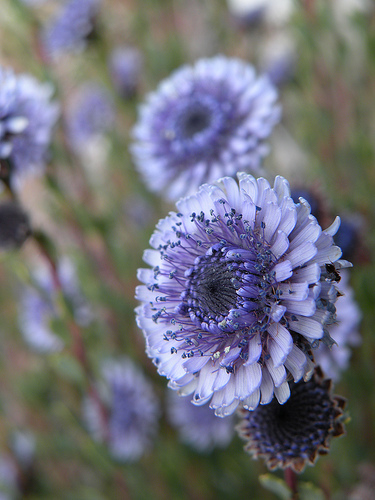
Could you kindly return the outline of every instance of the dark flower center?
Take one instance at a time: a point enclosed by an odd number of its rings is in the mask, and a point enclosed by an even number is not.
[[[236,293],[236,289],[233,284],[233,272],[225,261],[221,261],[221,254],[210,256],[205,255],[199,258],[195,266],[189,271],[190,275],[184,295],[190,316],[201,321],[209,322],[211,320],[218,322],[222,320],[236,304],[237,297]]]
[[[292,394],[287,402],[283,406],[274,400],[270,404],[260,408],[260,410],[253,414],[254,419],[252,427],[264,436],[263,445],[259,443],[260,448],[264,447],[282,450],[286,453],[292,453],[299,449],[304,450],[315,447],[324,442],[332,422],[333,409],[329,394],[324,388],[317,386],[311,381],[307,383],[303,382],[295,385]]]
[[[191,138],[209,127],[211,122],[211,115],[210,111],[207,107],[200,104],[193,106],[185,111],[183,115],[180,119],[180,123],[181,131],[182,136],[186,138]]]

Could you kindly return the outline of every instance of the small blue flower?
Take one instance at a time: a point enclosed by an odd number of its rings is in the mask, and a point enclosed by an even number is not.
[[[50,322],[59,316],[56,304],[57,292],[49,269],[45,267],[38,267],[34,271],[32,276],[35,286],[26,286],[21,293],[19,311],[19,326],[24,339],[31,349],[37,352],[46,353],[61,351],[64,346],[64,341],[52,330]],[[67,259],[62,259],[58,266],[58,273],[62,288],[63,293],[72,305],[77,323],[86,327],[92,318],[92,314],[79,289],[76,278],[75,270],[71,262]]]
[[[100,0],[68,0],[57,15],[44,29],[41,38],[43,49],[47,57],[53,59],[67,52],[79,52],[85,47],[87,38],[94,31],[95,22],[99,12]]]
[[[207,406],[198,406],[192,405],[189,398],[178,396],[176,392],[168,390],[167,412],[170,423],[177,429],[182,441],[187,444],[197,451],[203,453],[211,452],[215,448],[224,448],[230,444],[234,431],[234,419],[232,415],[225,418],[219,418],[215,415],[214,411]]]
[[[13,188],[18,188],[26,176],[44,173],[47,152],[51,139],[52,129],[58,117],[58,103],[50,101],[54,90],[49,83],[42,84],[29,75],[24,74],[16,76],[11,69],[5,69],[0,66],[0,162],[6,164],[9,170],[10,182]]]
[[[94,145],[98,143],[105,133],[113,126],[115,118],[115,113],[114,104],[110,95],[105,88],[93,82],[87,82],[79,87],[72,95],[68,103],[65,115],[65,127],[68,143],[73,150],[78,153],[84,153]]]
[[[240,437],[246,441],[245,450],[255,458],[263,458],[270,470],[290,468],[298,473],[302,472],[306,465],[313,465],[320,454],[328,454],[331,439],[344,434],[344,427],[342,422],[343,410],[346,402],[344,398],[332,395],[332,385],[330,379],[326,379],[318,366],[309,382],[291,383],[291,396],[283,406],[274,401],[264,406],[260,406],[253,411],[240,409],[239,414],[242,418],[241,423],[236,427]]]
[[[129,98],[134,96],[138,89],[139,83],[143,62],[141,53],[137,48],[122,46],[114,49],[110,55],[109,64],[109,71],[114,86],[119,94],[125,98]]]
[[[139,460],[144,453],[149,449],[157,431],[160,410],[159,403],[150,384],[144,376],[129,359],[125,358],[120,361],[108,360],[102,367],[103,384],[99,386],[100,402],[91,395],[85,398],[83,406],[83,415],[89,431],[97,441],[106,442],[110,452],[115,459],[126,462]]]
[[[327,328],[334,318],[337,295],[336,280],[337,270],[351,264],[339,260],[342,251],[333,243],[333,237],[339,226],[339,218],[324,232],[310,212],[310,207],[304,199],[296,205],[290,196],[289,185],[284,178],[277,175],[273,189],[264,178],[256,179],[249,174],[239,173],[239,185],[233,178],[223,178],[214,185],[203,185],[196,195],[182,199],[177,204],[177,212],[160,221],[150,241],[152,248],[144,252],[144,260],[152,269],[139,269],[138,278],[145,285],[137,287],[136,296],[143,304],[137,308],[137,324],[144,332],[148,354],[157,366],[159,373],[170,379],[169,386],[183,395],[192,394],[192,402],[198,406],[208,402],[220,417],[231,414],[241,401],[249,409],[271,402],[274,393],[280,404],[286,402],[290,394],[288,379],[308,379],[313,369],[312,345],[320,341],[332,344]],[[326,263],[332,266],[334,272],[327,273]]]
[[[321,344],[314,352],[315,362],[321,366],[326,376],[336,382],[341,378],[341,373],[348,368],[351,354],[351,348],[360,345],[361,341],[361,337],[359,331],[359,325],[362,316],[359,308],[354,298],[354,294],[353,290],[349,284],[349,273],[342,270],[341,279],[337,287],[342,296],[336,304],[336,319],[330,328],[330,334],[334,342],[330,349],[326,344]]]
[[[176,199],[182,195],[193,193],[204,182],[212,182],[222,175],[233,175],[239,170],[259,171],[262,158],[267,154],[268,148],[265,142],[280,117],[280,107],[276,104],[277,92],[266,76],[257,76],[252,66],[238,59],[230,59],[223,56],[217,56],[211,59],[201,59],[193,66],[182,67],[161,83],[156,91],[150,94],[140,109],[138,122],[133,131],[134,143],[131,149],[135,163],[150,190],[157,192],[163,191],[170,199]]]

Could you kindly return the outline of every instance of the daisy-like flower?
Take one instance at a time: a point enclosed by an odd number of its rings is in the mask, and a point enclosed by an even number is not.
[[[44,173],[47,151],[51,139],[52,129],[58,117],[58,106],[56,102],[52,102],[53,87],[48,83],[40,83],[30,75],[24,74],[16,76],[11,69],[5,69],[0,66],[0,160],[2,177],[9,180],[13,188],[18,188],[25,177],[30,174],[34,175]]]
[[[146,285],[137,287],[136,296],[143,304],[137,308],[137,321],[145,336],[148,355],[153,358],[160,374],[170,379],[169,385],[184,395],[193,394],[192,401],[198,405],[208,402],[220,417],[233,413],[241,400],[248,410],[269,403],[275,394],[279,403],[285,403],[290,395],[288,379],[307,379],[312,372],[313,362],[310,348],[315,341],[332,342],[326,327],[333,321],[337,296],[335,281],[339,267],[351,264],[339,260],[342,251],[332,241],[339,224],[339,218],[324,232],[310,212],[310,207],[303,198],[296,205],[290,196],[289,185],[284,178],[277,175],[273,189],[264,178],[256,179],[249,174],[239,173],[239,185],[233,178],[223,178],[214,185],[203,185],[196,195],[180,200],[177,204],[178,213],[171,212],[168,217],[160,221],[150,241],[152,248],[144,252],[144,259],[152,269],[139,269],[138,279]],[[327,273],[327,262],[336,272]]]
[[[259,170],[262,159],[269,150],[265,142],[280,117],[280,108],[276,103],[277,91],[266,76],[257,76],[252,66],[238,59],[230,59],[223,56],[217,56],[211,59],[200,59],[195,65],[182,67],[161,83],[156,91],[148,96],[145,103],[140,107],[139,119],[133,131],[135,142],[131,149],[135,163],[150,190],[157,192],[163,191],[171,200],[192,193],[204,182],[212,182],[222,175],[234,175],[237,171],[247,169],[254,171]]]
[[[264,406],[260,406],[253,411],[242,409],[238,410],[243,421],[236,427],[240,437],[247,441],[244,449],[256,459],[260,458],[264,459],[270,471],[279,468],[285,469],[289,467],[298,473],[302,472],[307,464],[313,465],[319,455],[328,454],[331,439],[344,433],[342,418],[346,400],[339,396],[332,396],[332,380],[326,379],[318,366],[309,382],[300,382],[292,385],[290,398],[283,406],[274,401]]]
[[[314,352],[315,362],[321,366],[326,376],[336,382],[340,379],[341,373],[348,368],[351,354],[351,347],[357,347],[361,342],[361,337],[359,331],[359,324],[361,320],[361,312],[354,298],[354,294],[353,290],[349,284],[349,273],[344,271],[341,274],[341,279],[338,288],[342,296],[336,306],[336,320],[330,329],[330,335],[335,343],[329,348],[326,344],[321,344]]]
[[[57,352],[63,349],[64,345],[63,341],[53,330],[50,323],[59,316],[56,304],[57,293],[49,270],[45,267],[37,267],[33,273],[33,280],[36,286],[27,286],[23,289],[20,297],[19,316],[19,326],[24,339],[31,349],[37,352],[44,353],[48,353]],[[69,259],[62,259],[58,266],[58,273],[59,277],[65,297],[72,305],[76,321],[82,326],[87,326],[91,320],[92,314],[79,288],[74,267]]]
[[[189,398],[179,397],[175,391],[169,390],[167,411],[170,423],[177,429],[182,441],[201,453],[207,453],[211,451],[215,448],[224,448],[230,444],[234,431],[234,420],[232,415],[225,418],[219,418],[215,416],[214,411],[207,406],[196,406],[192,405]]]
[[[150,384],[144,376],[129,359],[125,358],[120,361],[107,361],[102,367],[103,384],[99,386],[100,402],[91,395],[86,398],[83,405],[83,415],[89,431],[97,441],[107,443],[110,452],[115,459],[126,462],[137,461],[149,449],[157,431],[157,423],[160,411],[159,403]]]
[[[57,15],[44,29],[41,36],[42,46],[45,53],[48,58],[53,59],[67,52],[77,52],[82,51],[86,44],[87,39],[94,30],[95,22],[99,12],[100,0],[68,0]]]

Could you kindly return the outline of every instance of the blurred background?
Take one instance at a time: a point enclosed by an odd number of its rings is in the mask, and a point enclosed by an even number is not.
[[[344,220],[339,242],[354,265],[349,277],[360,325],[350,348],[350,363],[335,384],[335,393],[348,398],[346,436],[333,441],[330,453],[305,470],[299,480],[313,484],[310,498],[365,500],[375,498],[375,262],[375,196],[375,6],[371,0],[292,1],[208,0],[104,0],[91,3],[89,18],[79,23],[79,6],[59,31],[49,29],[69,2],[61,0],[0,0],[0,65],[51,84],[61,114],[54,129],[45,175],[29,178],[17,192],[17,198],[29,218],[33,233],[19,249],[0,249],[0,498],[95,500],[112,499],[263,499],[283,498],[273,493],[264,463],[254,461],[243,450],[243,443],[232,430],[235,420],[217,434],[202,450],[190,435],[184,435],[174,414],[166,379],[159,376],[145,353],[144,339],[134,320],[136,273],[156,223],[174,207],[147,191],[134,167],[128,150],[139,103],[179,66],[219,54],[241,58],[268,75],[278,88],[283,117],[270,137],[270,154],[265,158],[263,175],[272,180],[275,174],[286,176],[295,192],[308,198],[324,228],[338,215]],[[154,396],[153,405],[140,397],[143,412],[150,415],[146,431],[150,436],[142,456],[117,456],[106,437],[95,429],[95,418],[110,405],[102,363],[122,361],[125,355],[142,377],[138,387],[145,383]],[[6,185],[2,186],[0,202],[10,199]],[[78,43],[68,29],[82,33]],[[211,426],[196,432],[208,433]],[[272,475],[283,478],[282,471]]]

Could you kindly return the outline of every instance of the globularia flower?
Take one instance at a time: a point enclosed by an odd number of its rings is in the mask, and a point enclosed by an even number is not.
[[[159,404],[150,384],[143,375],[130,360],[124,359],[120,361],[109,361],[103,365],[103,385],[99,386],[100,401],[89,395],[84,402],[83,410],[85,421],[90,432],[96,440],[106,442],[113,457],[121,461],[137,461],[150,446],[157,430],[157,423],[159,415]],[[102,409],[99,405],[103,405]]]
[[[333,342],[326,328],[334,319],[337,291],[335,285],[336,269],[350,264],[339,260],[341,249],[334,245],[332,236],[339,226],[339,218],[324,232],[310,212],[310,206],[301,198],[300,204],[295,204],[290,196],[289,185],[284,178],[277,175],[273,189],[264,178],[255,179],[250,175],[239,173],[239,186],[233,178],[223,178],[215,185],[203,185],[196,195],[180,200],[177,204],[178,213],[171,212],[168,217],[160,221],[150,241],[152,248],[144,252],[144,259],[152,269],[139,269],[138,278],[146,285],[137,287],[136,296],[143,304],[137,308],[137,321],[145,336],[148,355],[153,358],[159,373],[170,379],[169,386],[185,395],[193,393],[193,402],[198,405],[208,402],[220,417],[232,413],[241,401],[250,409],[270,402],[274,394],[280,403],[284,403],[290,396],[288,379],[292,377],[296,381],[311,374],[313,364],[310,348],[315,341]],[[331,265],[335,273],[327,274],[326,263]]]
[[[309,382],[292,383],[290,399],[283,405],[279,405],[274,399],[269,405],[260,406],[253,411],[242,409],[238,411],[243,420],[237,427],[240,437],[247,441],[244,449],[256,459],[260,458],[264,459],[269,469],[283,468],[291,468],[296,472],[302,472],[305,466],[314,464],[319,455],[328,454],[331,438],[342,435],[344,431],[342,420],[343,410],[346,400],[339,396],[332,396],[331,380],[325,378],[318,366]]]
[[[9,177],[12,187],[18,187],[23,178],[31,174],[39,174],[44,171],[47,150],[50,143],[52,128],[58,118],[58,105],[50,100],[54,90],[49,83],[42,84],[29,75],[24,74],[16,76],[10,69],[5,69],[0,66],[0,163],[7,172],[4,177]]]
[[[125,47],[118,47],[112,51],[109,62],[109,69],[111,78],[114,86],[119,94],[125,98],[133,97],[136,93],[138,88],[143,61],[141,52],[137,49],[133,47]]]
[[[252,171],[259,170],[261,161],[269,150],[265,142],[280,117],[280,107],[276,105],[277,91],[266,76],[257,76],[252,66],[238,59],[229,59],[223,56],[217,56],[211,59],[201,59],[193,66],[185,66],[175,72],[160,84],[157,90],[149,95],[140,110],[139,120],[133,131],[135,141],[132,151],[135,162],[151,191],[165,191],[169,199],[175,199],[183,195],[193,193],[202,182],[214,182],[221,175],[233,175],[240,170],[248,169]]]
[[[167,410],[170,423],[178,430],[181,440],[199,452],[206,453],[211,451],[216,447],[223,448],[229,445],[233,435],[234,429],[234,420],[232,415],[225,418],[219,418],[215,416],[214,411],[207,406],[198,406],[192,405],[189,398],[183,397],[179,397],[175,391],[169,391],[168,404]]]
[[[57,15],[44,29],[42,33],[42,43],[43,49],[47,57],[51,58],[55,58],[66,52],[79,52],[84,48],[88,37],[92,34],[95,26],[95,22],[98,15],[100,0],[68,0]]]
[[[321,366],[326,376],[335,381],[339,380],[342,372],[348,368],[351,352],[351,347],[358,346],[361,342],[361,337],[359,331],[359,325],[361,318],[361,312],[354,298],[353,290],[349,284],[349,276],[348,272],[343,271],[338,286],[339,291],[342,296],[336,306],[336,320],[330,329],[330,335],[335,343],[329,348],[326,344],[321,344],[314,352],[315,362]]]
[[[22,291],[20,299],[19,314],[19,324],[21,332],[26,342],[30,348],[38,352],[45,353],[49,353],[59,351],[64,347],[64,342],[53,330],[50,323],[59,316],[56,304],[57,292],[49,269],[45,267],[37,267],[33,273],[33,279],[35,286],[26,286]],[[84,327],[91,321],[92,314],[80,291],[76,278],[75,270],[71,262],[67,259],[63,259],[58,266],[58,273],[64,294],[67,300],[71,303],[77,323]]]
[[[92,82],[87,82],[79,87],[69,100],[67,107],[65,116],[67,140],[72,149],[78,153],[85,152],[97,142],[110,128],[114,124],[115,114],[114,106],[111,97],[105,88]]]

